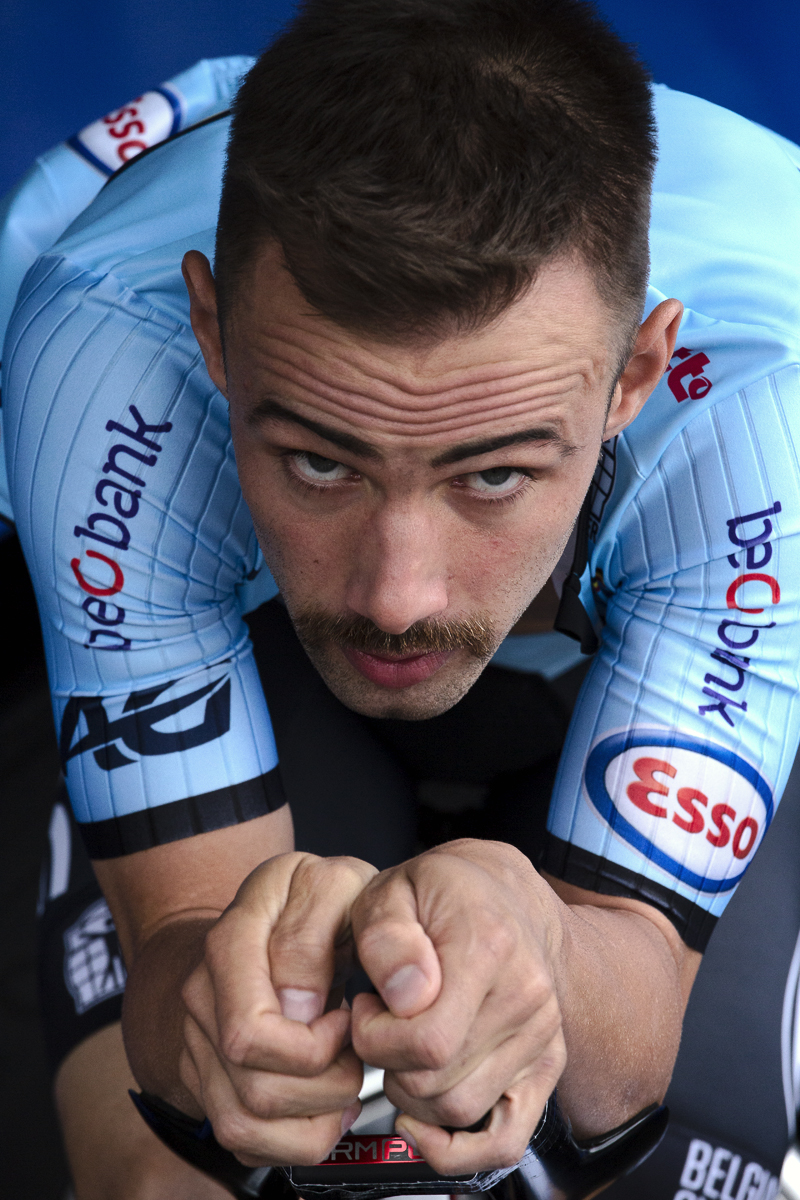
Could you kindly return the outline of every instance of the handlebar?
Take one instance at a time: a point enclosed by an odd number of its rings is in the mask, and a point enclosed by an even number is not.
[[[212,1176],[240,1200],[320,1200],[378,1200],[399,1195],[444,1195],[491,1192],[495,1200],[583,1200],[636,1167],[656,1148],[666,1131],[668,1112],[665,1106],[651,1105],[624,1124],[604,1135],[578,1142],[552,1093],[523,1158],[515,1167],[458,1176],[439,1176],[400,1135],[376,1134],[349,1135],[341,1139],[324,1162],[311,1167],[248,1168],[216,1141],[209,1121],[197,1122],[153,1095],[129,1093],[144,1120],[166,1145],[187,1161]]]

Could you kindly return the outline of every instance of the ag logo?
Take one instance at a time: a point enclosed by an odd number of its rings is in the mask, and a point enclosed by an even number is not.
[[[119,716],[109,711],[118,701],[90,696],[72,696],[67,704],[61,724],[60,749],[65,771],[69,760],[91,750],[100,769],[110,771],[137,761],[138,757],[170,754],[188,750],[207,743],[227,733],[230,727],[230,699],[231,687],[226,662],[214,667],[151,689],[130,694],[121,706]]]
[[[656,729],[638,729],[604,738],[590,752],[585,771],[585,786],[591,802],[615,833],[657,865],[691,887],[710,893],[731,890],[740,881],[773,817],[772,791],[756,770],[741,757],[716,744],[692,736]]]

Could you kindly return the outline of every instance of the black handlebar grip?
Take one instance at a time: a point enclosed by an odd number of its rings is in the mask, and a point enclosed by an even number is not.
[[[323,1163],[310,1167],[272,1168],[248,1168],[216,1141],[210,1123],[193,1120],[156,1096],[131,1092],[132,1100],[149,1126],[174,1152],[224,1185],[239,1200],[296,1200],[297,1196],[315,1200],[381,1200],[393,1196],[491,1192],[495,1200],[583,1200],[640,1164],[657,1146],[665,1133],[669,1114],[664,1106],[652,1105],[618,1128],[587,1141],[577,1142],[552,1093],[523,1158],[515,1167],[458,1176],[439,1176],[400,1135],[347,1135],[340,1140]]]

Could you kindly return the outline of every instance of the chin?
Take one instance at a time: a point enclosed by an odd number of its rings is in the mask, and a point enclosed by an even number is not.
[[[345,706],[361,715],[373,718],[415,721],[431,719],[449,710],[462,699],[480,676],[490,659],[478,659],[464,651],[458,654],[427,680],[405,688],[384,688],[370,681],[353,668],[336,648],[305,647],[309,657],[329,689]]]

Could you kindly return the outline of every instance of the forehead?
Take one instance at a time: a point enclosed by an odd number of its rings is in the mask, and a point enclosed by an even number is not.
[[[312,309],[287,272],[277,250],[271,247],[260,257],[240,297],[226,344],[231,400],[252,404],[268,398],[286,401],[307,414],[311,410],[349,428],[369,428],[370,432],[440,443],[454,434],[483,434],[489,426],[515,427],[535,414],[538,420],[562,424],[575,406],[594,396],[604,405],[613,377],[619,345],[619,328],[596,291],[590,271],[580,260],[549,263],[540,270],[531,288],[489,325],[476,331],[437,338],[382,341],[345,329]]]

